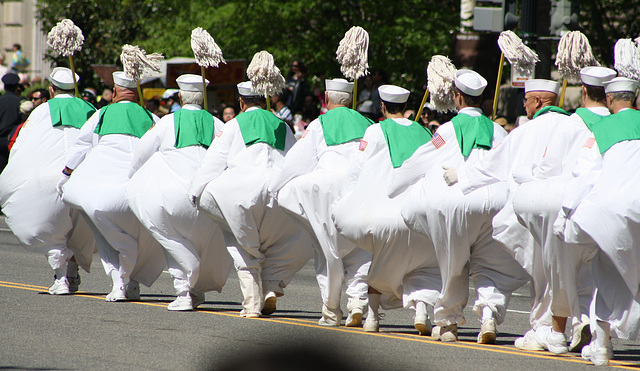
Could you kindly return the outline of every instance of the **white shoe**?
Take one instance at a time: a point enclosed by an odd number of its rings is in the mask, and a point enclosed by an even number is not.
[[[113,302],[126,301],[127,299],[126,294],[126,290],[124,286],[118,286],[113,288],[111,292],[107,295],[105,300],[108,302]]]
[[[48,290],[49,294],[54,295],[65,295],[70,294],[69,283],[66,276],[64,276],[59,279],[55,278],[55,275],[54,278],[54,283]]]
[[[552,353],[555,354],[563,354],[568,352],[567,342],[564,334],[553,332],[551,326],[544,326],[539,328],[536,332],[536,338],[537,342]]]
[[[183,296],[178,296],[175,300],[168,304],[167,309],[170,311],[191,311],[195,308],[193,308],[193,303],[192,299],[190,295],[187,295]]]
[[[130,280],[128,284],[126,286],[126,298],[130,301],[139,301],[140,299],[140,291],[139,282],[131,280]]]
[[[496,339],[497,335],[496,326],[496,320],[492,318],[486,319],[482,321],[481,329],[478,335],[477,342],[481,344],[495,344]]]
[[[364,331],[367,332],[379,332],[379,314],[378,316],[370,312],[369,313],[367,317],[363,326]]]
[[[454,342],[458,340],[457,332],[458,328],[457,324],[452,324],[445,326],[435,326],[432,332],[432,336],[435,340],[439,340],[443,342]]]
[[[609,360],[612,358],[609,353],[609,349],[601,348],[597,348],[592,344],[588,344],[583,347],[581,353],[582,358],[591,362],[597,366],[604,366],[609,364]]]
[[[324,303],[323,305],[322,312],[322,316],[318,322],[318,325],[322,326],[333,327],[340,326],[342,318],[342,312],[340,308],[333,309],[327,307]]]
[[[416,313],[415,317],[414,318],[414,327],[419,331],[419,335],[428,336],[432,335],[432,326],[427,315],[427,313]]]
[[[75,277],[67,277],[69,284],[69,290],[72,294],[73,293],[77,292],[81,283],[81,279],[79,274]]]
[[[577,323],[573,328],[572,339],[569,348],[569,352],[580,352],[583,347],[591,342],[592,335],[591,335],[589,323]]]
[[[193,309],[196,309],[197,307],[205,302],[205,294],[203,293],[197,293],[199,294],[194,293],[190,293],[190,296],[192,300],[192,305]]]
[[[535,332],[532,328],[531,330],[527,331],[523,337],[520,337],[515,340],[514,344],[516,348],[524,350],[541,351],[545,348],[537,342]]]
[[[345,326],[348,327],[361,327],[362,325],[362,321],[364,309],[361,307],[356,307],[349,311],[348,317],[347,318],[345,322]]]
[[[268,292],[264,299],[264,304],[262,309],[261,312],[262,315],[269,315],[273,314],[276,310],[277,298],[275,293],[273,292]]]

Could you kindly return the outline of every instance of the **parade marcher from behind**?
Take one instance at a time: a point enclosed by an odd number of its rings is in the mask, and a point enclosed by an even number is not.
[[[83,125],[95,111],[94,107],[80,99],[73,97],[74,83],[71,69],[58,67],[53,69],[49,79],[53,85],[49,88],[54,98],[36,107],[25,124],[12,150],[9,163],[0,176],[0,202],[9,227],[27,251],[43,253],[54,271],[54,284],[47,290],[51,294],[67,294],[77,291],[80,283],[78,272],[78,265],[89,272],[95,245],[92,232],[77,210],[72,209],[63,203],[56,190],[56,185],[68,151],[77,138]],[[76,74],[76,81],[80,78]]]
[[[203,109],[203,86],[201,76],[186,74],[175,79],[181,89],[179,94],[182,109],[163,117],[140,139],[133,157],[130,180],[127,186],[127,201],[132,210],[144,226],[163,247],[177,297],[168,306],[168,310],[181,311],[194,309],[204,301],[204,293],[208,291],[221,291],[229,274],[232,261],[227,251],[222,230],[207,217],[193,208],[188,197],[188,189],[192,178],[214,137],[223,128],[223,123]]]

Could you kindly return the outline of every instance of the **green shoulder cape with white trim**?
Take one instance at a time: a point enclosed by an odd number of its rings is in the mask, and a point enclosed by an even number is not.
[[[431,140],[432,136],[431,132],[416,122],[413,122],[407,126],[396,123],[393,119],[387,119],[379,123],[386,140],[394,169],[400,167],[404,161],[411,157],[416,150],[421,146]]]

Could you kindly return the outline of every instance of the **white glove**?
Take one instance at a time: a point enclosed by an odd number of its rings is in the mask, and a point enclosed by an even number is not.
[[[457,183],[458,179],[457,168],[451,168],[443,166],[444,171],[445,170],[443,175],[444,179],[448,186],[451,186]]]
[[[66,173],[62,173],[57,183],[56,188],[57,192],[60,197],[62,197],[63,193],[63,187],[65,183],[69,180],[70,176],[65,174]]]
[[[568,216],[568,212],[563,208],[561,208],[553,225],[553,232],[555,236],[564,241],[564,233]]]

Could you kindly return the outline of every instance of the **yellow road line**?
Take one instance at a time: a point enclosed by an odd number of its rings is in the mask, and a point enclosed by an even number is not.
[[[387,332],[380,332],[376,333],[366,332],[358,328],[334,327],[328,327],[317,325],[315,321],[309,320],[291,318],[275,317],[266,317],[262,318],[251,318],[251,320],[256,320],[334,331],[393,339],[425,343],[446,346],[476,350],[481,350],[498,353],[561,361],[585,364],[592,364],[584,360],[580,356],[566,355],[552,355],[547,353],[506,348],[499,345],[479,344],[461,341],[450,343],[442,342],[418,335]],[[0,287],[13,288],[41,292],[48,289],[47,287],[4,281],[0,281]],[[195,311],[198,312],[225,316],[239,318],[239,312],[229,311],[218,311],[207,308],[202,308]],[[622,369],[629,369],[638,370],[638,365],[633,363],[611,360],[609,366]],[[166,308],[167,304],[155,302],[138,301],[128,303],[150,306]],[[86,294],[80,291],[72,295],[104,300],[106,296]]]

